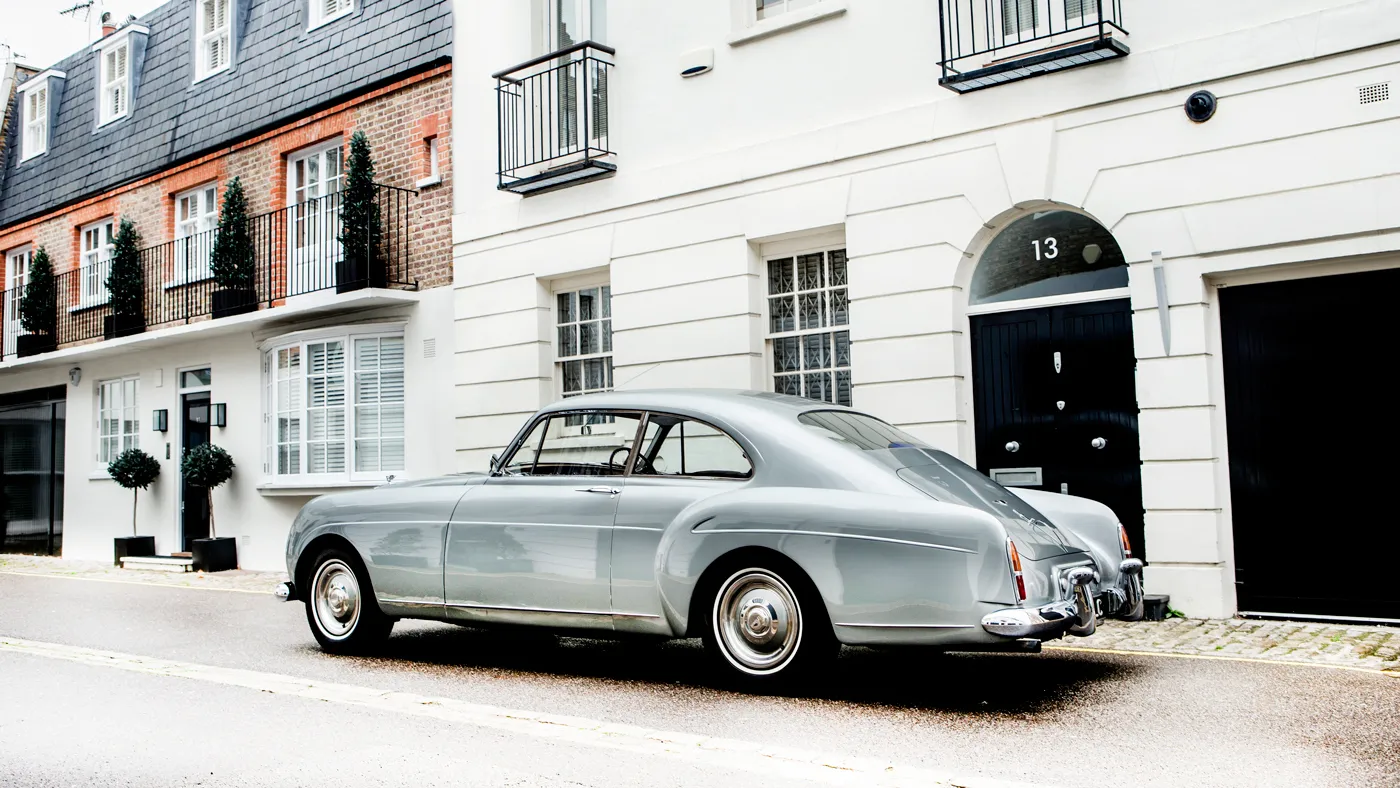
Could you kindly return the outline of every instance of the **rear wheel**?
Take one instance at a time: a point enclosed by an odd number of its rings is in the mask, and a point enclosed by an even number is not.
[[[307,590],[306,613],[312,632],[324,651],[340,654],[357,654],[371,651],[386,642],[394,621],[381,612],[374,598],[368,575],[358,558],[340,549],[330,549],[322,553],[314,562]]]
[[[815,669],[829,664],[838,648],[815,588],[796,567],[779,568],[769,565],[748,565],[727,574],[715,589],[704,638],[707,649],[724,672],[731,677],[750,684],[773,684],[811,674]]]

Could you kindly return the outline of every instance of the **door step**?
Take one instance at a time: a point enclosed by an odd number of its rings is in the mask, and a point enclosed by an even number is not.
[[[193,557],[161,556],[130,556],[122,558],[122,568],[175,572],[188,572],[193,571]]]

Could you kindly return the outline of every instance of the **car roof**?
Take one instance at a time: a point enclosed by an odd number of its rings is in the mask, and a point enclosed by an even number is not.
[[[761,391],[730,389],[698,389],[653,389],[614,391],[569,397],[546,406],[540,412],[553,412],[583,409],[619,409],[667,411],[683,415],[710,416],[728,421],[746,421],[754,417],[771,417],[778,414],[791,419],[802,413],[814,410],[839,410],[856,412],[849,408],[800,397]]]

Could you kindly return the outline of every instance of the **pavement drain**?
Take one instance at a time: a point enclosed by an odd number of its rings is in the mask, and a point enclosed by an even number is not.
[[[1296,663],[1301,662],[1373,670],[1400,677],[1400,628],[1381,626],[1340,626],[1336,624],[1239,618],[1222,620],[1172,618],[1161,622],[1126,622],[1109,620],[1102,623],[1093,637],[1048,643],[1051,648],[1059,646],[1091,651],[1096,650],[1239,658]],[[71,560],[42,556],[4,555],[0,557],[0,573],[34,575],[215,590],[271,594],[278,583],[286,579],[286,573],[237,570],[215,573],[177,573],[120,569],[104,562]]]

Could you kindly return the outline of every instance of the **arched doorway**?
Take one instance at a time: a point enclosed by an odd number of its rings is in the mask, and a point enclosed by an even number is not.
[[[1112,508],[1129,533],[1136,555],[1144,555],[1143,517],[1134,354],[1127,268],[1122,252],[1110,232],[1092,218],[1076,212],[1052,209],[1030,213],[1011,222],[990,241],[971,277],[969,301],[976,449],[978,468],[1007,486],[1031,487],[1098,500]]]

